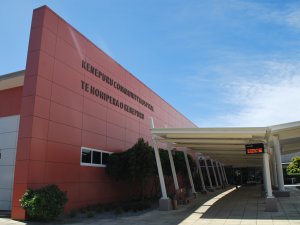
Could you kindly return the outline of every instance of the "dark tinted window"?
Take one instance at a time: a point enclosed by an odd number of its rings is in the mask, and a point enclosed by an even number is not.
[[[101,152],[93,151],[93,164],[101,164]]]
[[[82,157],[81,159],[82,163],[91,163],[91,150],[84,149],[82,150],[82,154],[81,158]]]
[[[108,153],[104,153],[103,151],[102,156],[102,164],[105,165],[107,164],[109,154]]]

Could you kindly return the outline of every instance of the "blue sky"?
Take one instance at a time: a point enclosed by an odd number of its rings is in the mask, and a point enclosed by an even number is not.
[[[98,46],[163,98],[200,127],[245,126],[263,126],[300,120],[300,1],[240,1],[236,0],[220,1],[209,0],[181,1],[136,0],[84,1],[73,0],[55,1],[21,1],[7,0],[1,2],[0,15],[1,34],[0,39],[0,74],[4,74],[25,68],[31,19],[33,9],[46,4]]]

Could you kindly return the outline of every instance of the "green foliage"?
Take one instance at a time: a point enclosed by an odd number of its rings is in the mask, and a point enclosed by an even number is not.
[[[140,192],[139,194],[142,199],[144,198],[144,189],[147,179],[158,175],[156,161],[155,157],[154,150],[150,145],[141,138],[140,138],[135,145],[131,148],[124,152],[118,153],[114,153],[109,156],[106,171],[110,176],[117,180],[129,181],[129,182],[137,184],[136,186],[140,188]],[[184,157],[184,153],[179,151],[175,151],[174,162],[177,174],[182,175],[188,182],[188,176],[187,169]],[[172,172],[168,154],[167,150],[159,149],[159,153],[164,176],[167,177],[172,177]],[[194,161],[190,155],[188,155],[188,158],[193,175],[196,170],[196,165]]]
[[[104,209],[103,205],[100,204],[96,206],[96,212],[100,214],[101,213],[105,210]]]
[[[298,156],[295,157],[294,158],[293,156],[292,161],[288,166],[286,170],[287,170],[287,174],[289,175],[296,174],[300,174],[300,157]]]
[[[184,176],[188,176],[187,167],[185,162],[184,153],[180,151],[176,151],[174,157],[174,162],[177,174],[180,174]],[[196,169],[196,164],[192,157],[188,154],[188,159],[192,174]]]
[[[112,154],[109,156],[108,163],[106,169],[107,173],[115,179],[118,180],[127,180],[131,182],[135,182],[139,183],[140,190],[140,194],[143,198],[143,192],[146,179],[154,175],[155,167],[155,160],[152,147],[146,142],[141,138],[140,138],[136,144],[125,152]]]
[[[74,209],[69,212],[69,217],[72,218],[76,217],[77,213],[77,210]]]
[[[20,200],[21,205],[27,213],[30,218],[33,219],[49,221],[54,219],[62,213],[64,209],[64,205],[65,205],[68,199],[67,198],[66,193],[62,192],[56,185],[49,185],[42,188],[36,190],[28,189],[24,194]]]
[[[185,152],[177,151],[176,150],[174,157],[173,155],[175,167],[176,169],[176,173],[180,175],[184,178],[184,181],[185,185],[189,186],[190,185],[189,183],[187,167],[185,162],[184,153]],[[187,155],[191,171],[192,175],[195,174],[196,168],[196,164],[192,157],[189,154]]]
[[[80,208],[80,213],[85,214],[87,211],[86,207],[82,207],[84,208]]]
[[[88,211],[87,213],[87,217],[90,218],[91,218],[95,216],[95,212],[93,211]]]
[[[138,201],[134,200],[136,201],[123,202],[121,205],[122,210],[126,212],[131,211],[138,212],[136,211],[141,211],[147,209],[151,207],[151,203],[147,200],[136,200]]]
[[[168,151],[167,151],[163,149],[159,149],[159,153],[161,162],[162,168],[164,175],[165,176],[172,176],[172,172],[169,158]],[[155,167],[157,171],[157,169],[156,162],[154,158]]]
[[[127,180],[129,175],[128,164],[129,159],[129,155],[127,151],[126,152],[114,153],[109,156],[106,169],[107,174],[108,174],[112,177],[117,180]]]
[[[118,215],[123,213],[123,209],[119,206],[120,207],[115,208],[114,213]]]
[[[153,175],[155,170],[155,164],[153,163],[154,159],[154,156],[152,152],[152,148],[148,143],[143,140],[143,138],[139,138],[137,143],[130,149],[127,151],[129,155],[128,162],[128,169],[129,179],[139,181],[137,182],[142,182],[147,178]]]

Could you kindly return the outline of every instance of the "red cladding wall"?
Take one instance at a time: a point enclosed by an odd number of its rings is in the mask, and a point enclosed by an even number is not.
[[[0,93],[0,117],[4,117],[7,116],[16,115],[20,114],[22,91],[22,87],[15,87],[17,88],[13,88],[5,90],[1,90]]]
[[[12,217],[16,219],[24,219],[25,213],[20,207],[18,200],[28,187],[36,188],[48,184],[58,184],[61,189],[67,192],[69,200],[67,209],[78,207],[99,202],[109,202],[123,197],[127,190],[123,191],[121,186],[106,176],[104,168],[100,168],[80,166],[80,152],[81,146],[116,152],[125,150],[133,145],[139,137],[144,137],[145,140],[150,141],[149,123],[151,115],[154,119],[156,127],[193,127],[193,124],[127,71],[47,7],[35,9],[33,15],[23,92],[19,136],[15,172]],[[99,78],[100,72],[137,95],[134,97],[126,95],[113,85],[111,85]],[[153,105],[153,111],[138,102],[136,96]],[[91,85],[99,91],[91,92]],[[92,69],[91,64],[98,72]],[[83,64],[83,60],[89,64]],[[138,118],[136,111],[140,113]]]

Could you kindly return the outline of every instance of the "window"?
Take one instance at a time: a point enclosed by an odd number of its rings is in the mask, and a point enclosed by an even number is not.
[[[101,164],[101,152],[93,151],[93,164]]]
[[[106,167],[107,162],[108,160],[108,156],[112,153],[110,152],[100,150],[83,147],[81,149],[81,160],[80,164],[83,166],[89,166],[102,167]]]
[[[104,153],[103,151],[102,156],[102,163],[106,165],[107,163],[109,154],[108,153]]]
[[[83,163],[91,163],[91,150],[83,149],[82,148],[81,161]]]

